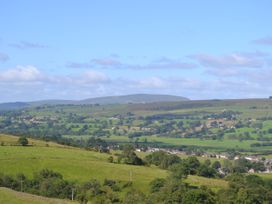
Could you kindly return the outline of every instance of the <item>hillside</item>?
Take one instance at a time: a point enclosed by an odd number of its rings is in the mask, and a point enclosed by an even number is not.
[[[22,102],[11,102],[9,103],[1,103],[0,106],[0,110],[7,110],[16,109],[25,108],[29,106],[30,106],[30,104]]]
[[[132,179],[134,187],[145,192],[149,192],[149,183],[156,178],[164,178],[168,175],[167,171],[154,166],[146,167],[148,166],[137,166],[122,164],[109,163],[107,160],[110,154],[100,153],[61,145],[51,142],[47,142],[39,140],[29,139],[32,146],[26,147],[16,146],[16,142],[19,137],[0,134],[0,143],[3,142],[3,146],[0,146],[0,173],[8,173],[10,175],[15,175],[19,173],[24,173],[27,177],[32,177],[33,173],[45,168],[51,169],[60,173],[67,179],[71,181],[82,182],[92,179],[96,179],[103,182],[105,178],[127,182]],[[187,178],[187,182],[197,186],[207,184],[207,179],[196,176]],[[214,185],[210,184],[208,186],[218,189],[220,185],[225,182],[213,179]],[[111,155],[115,157],[113,151]],[[143,157],[146,153],[139,156]],[[130,177],[130,173],[132,173],[132,177]]]
[[[103,97],[86,99],[79,102],[81,104],[96,104],[94,103],[103,104],[119,104],[138,103],[143,103],[162,102],[168,102],[183,101],[190,100],[184,97],[169,95],[165,95],[145,94],[135,94],[133,95],[115,96]]]
[[[51,169],[61,173],[65,179],[72,181],[83,182],[92,179],[96,179],[103,182],[105,178],[123,181],[125,182],[130,180],[130,171],[134,175],[132,176],[133,186],[146,192],[148,191],[149,182],[158,177],[167,177],[167,172],[156,167],[135,166],[131,165],[109,163],[107,160],[110,155],[108,154],[95,152],[77,148],[73,148],[56,144],[57,143],[49,143],[38,140],[30,140],[31,146],[25,147],[19,146],[15,146],[18,137],[6,135],[0,135],[0,143],[4,141],[4,146],[0,146],[0,173],[7,173],[10,175],[15,175],[18,173],[23,173],[29,177],[33,176],[33,173],[45,168]]]
[[[6,188],[0,187],[0,203],[3,204],[30,204],[28,203],[35,204],[70,204],[75,203],[77,202],[73,202],[59,199],[54,199],[40,196],[34,195],[27,193],[19,192]]]
[[[16,145],[16,141],[19,137],[1,134],[0,137],[0,174],[15,176],[19,173],[25,174],[27,178],[33,178],[34,173],[46,168],[61,173],[65,180],[79,184],[85,182],[90,182],[95,179],[102,183],[107,179],[111,179],[117,181],[120,186],[124,186],[130,182],[127,181],[132,181],[132,186],[124,187],[122,191],[114,192],[122,198],[127,198],[127,194],[134,188],[143,192],[141,195],[149,195],[150,189],[150,182],[157,178],[165,178],[169,175],[167,170],[163,170],[153,166],[140,166],[112,163],[108,161],[109,155],[116,156],[114,151],[108,154],[96,152],[78,148],[74,148],[38,140],[30,139],[31,145],[25,147]],[[21,192],[14,191],[10,189],[1,187],[0,190],[0,203],[20,204],[31,203],[40,204],[47,203],[51,204],[58,203],[72,203],[66,200],[53,199]],[[221,190],[226,191],[228,188],[228,181],[217,177],[211,178],[194,175],[189,175],[187,179],[184,179],[184,182],[195,188],[189,188],[192,193],[199,192],[203,190],[196,190],[201,186],[206,186],[213,191],[208,190],[212,195],[216,194],[220,194]],[[142,157],[150,153],[141,152],[140,155]],[[110,195],[113,191],[109,191]],[[110,189],[105,187],[104,189]]]
[[[103,105],[110,104],[121,104],[138,103],[142,103],[163,102],[175,102],[188,100],[190,100],[184,97],[168,95],[163,95],[143,94],[135,94],[133,95],[112,96],[102,97],[91,98],[80,100],[47,100],[30,102],[29,104],[36,106],[39,105],[48,104],[52,105],[61,104],[71,104],[75,105],[90,104],[99,104]]]
[[[0,110],[10,110],[24,108],[31,106],[52,105],[68,104],[73,105],[102,104],[100,105],[115,104],[127,104],[131,103],[136,104],[141,104],[157,102],[177,102],[190,100],[187,98],[179,96],[167,95],[143,94],[135,94],[133,95],[111,96],[103,97],[91,98],[80,100],[44,100],[28,102],[19,102],[1,103],[0,106]]]

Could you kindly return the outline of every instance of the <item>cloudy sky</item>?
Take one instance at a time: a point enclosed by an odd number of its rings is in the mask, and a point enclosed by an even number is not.
[[[139,0],[135,1],[119,0],[79,0],[75,1],[63,0],[32,1],[28,0],[2,0],[0,16],[0,102],[15,101],[27,101],[45,99],[79,99],[102,96],[141,93],[170,94],[183,96],[193,99],[244,98],[267,97],[272,94],[272,28],[271,24],[272,16],[272,0],[226,0],[222,1],[210,0],[170,0]]]

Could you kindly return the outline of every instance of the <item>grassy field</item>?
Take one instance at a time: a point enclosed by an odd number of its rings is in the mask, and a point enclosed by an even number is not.
[[[76,204],[76,202],[67,201],[65,200],[48,198],[40,196],[33,195],[31,194],[14,191],[10,189],[6,188],[0,187],[0,203],[3,204],[30,204],[28,203],[35,204]]]
[[[240,149],[240,148],[248,150],[254,150],[258,148],[251,148],[249,145],[257,141],[251,140],[241,141],[241,142],[237,140],[203,140],[196,138],[173,138],[161,137],[153,136],[149,136],[147,137],[140,137],[140,141],[144,141],[145,139],[149,142],[157,142],[162,143],[167,145],[182,146],[180,145],[193,146],[205,147],[208,148],[222,150],[229,148],[236,149]],[[108,138],[103,138],[106,140],[110,141],[127,142],[129,141],[128,137],[124,136],[112,136]]]
[[[168,172],[153,166],[149,167],[141,166],[135,166],[120,164],[109,163],[107,160],[110,154],[105,154],[89,151],[82,149],[69,147],[53,143],[49,143],[38,140],[31,140],[32,146],[23,147],[16,145],[18,137],[6,135],[0,135],[0,142],[5,142],[5,146],[0,146],[0,173],[15,175],[22,172],[31,178],[34,172],[36,172],[44,168],[48,168],[61,173],[67,181],[82,182],[92,179],[97,179],[102,182],[105,178],[123,181],[130,181],[130,174],[132,173],[133,186],[138,189],[146,193],[149,191],[149,183],[155,178],[167,178]],[[19,192],[4,188],[0,188],[0,203],[22,204],[31,203],[38,204],[49,203],[72,203],[68,201],[47,198]],[[227,188],[228,184],[224,179],[213,179],[190,175],[186,180],[184,181],[192,186],[200,186],[204,185],[209,187],[215,192],[223,188]],[[272,179],[272,174],[257,174],[265,179]],[[141,157],[145,156],[147,153],[140,153]],[[187,156],[185,155],[181,155],[182,158]]]
[[[37,140],[29,138],[28,139],[29,145],[39,147],[55,147],[68,148],[70,149],[74,147],[72,147],[62,145],[52,142],[46,142],[41,140]],[[14,146],[18,145],[18,137],[16,136],[8,135],[4,134],[0,134],[0,141],[3,145]]]
[[[167,177],[167,172],[156,167],[134,166],[130,165],[109,163],[107,159],[110,155],[85,150],[76,148],[70,148],[65,146],[51,145],[48,147],[45,146],[46,143],[42,141],[33,141],[33,146],[26,147],[18,146],[0,146],[0,172],[6,174],[15,175],[21,172],[25,174],[29,177],[31,177],[33,173],[45,168],[51,169],[61,173],[64,177],[66,179],[77,182],[83,182],[92,179],[96,179],[103,181],[105,178],[123,181],[130,181],[130,171],[132,174],[132,180],[135,187],[147,192],[149,182],[158,177]],[[4,138],[7,143],[7,136],[1,136],[0,141]],[[11,137],[11,142],[14,141],[15,137]],[[38,146],[34,145],[38,143]]]
[[[156,178],[165,178],[168,174],[168,172],[153,166],[149,167],[110,163],[107,160],[110,155],[81,149],[77,148],[73,148],[52,143],[48,147],[46,142],[37,140],[31,140],[33,145],[33,146],[24,147],[20,146],[13,146],[17,141],[18,138],[14,136],[0,135],[0,142],[4,140],[6,144],[13,144],[11,145],[0,146],[0,173],[3,173],[11,175],[15,175],[21,172],[31,178],[33,173],[45,168],[51,169],[61,173],[65,179],[76,182],[83,182],[92,179],[96,179],[103,181],[105,178],[123,181],[129,181],[132,179],[134,187],[135,187],[145,192],[149,192],[149,182]],[[196,176],[190,176],[187,180],[187,182],[193,185],[207,185],[215,189],[219,188],[222,184],[223,181],[216,179],[212,180]],[[129,177],[132,173],[132,178]]]
[[[252,144],[272,140],[272,135],[268,131],[272,126],[272,120],[266,118],[272,117],[272,100],[264,99],[239,99],[235,100],[211,100],[195,101],[173,102],[166,102],[142,104],[104,105],[85,105],[79,106],[65,105],[33,107],[25,109],[21,112],[19,111],[12,117],[5,115],[0,116],[0,123],[4,128],[3,132],[10,132],[14,131],[23,132],[21,126],[25,127],[25,131],[33,132],[42,131],[38,134],[46,135],[51,132],[67,137],[77,139],[95,136],[100,137],[105,136],[106,139],[117,142],[129,142],[128,136],[136,131],[137,132],[141,127],[147,129],[140,131],[142,135],[140,141],[158,142],[164,145],[179,146],[183,145],[204,148],[210,151],[225,151],[228,149],[233,149],[260,153],[271,149],[271,146],[265,146],[251,147]],[[210,127],[208,118],[212,119],[214,114],[222,118],[226,117],[221,115],[224,112],[233,112],[233,121],[227,120],[225,125],[224,136],[220,138],[216,138],[220,129],[218,126]],[[193,131],[199,131],[201,126],[197,126],[195,130],[190,129],[190,124],[197,121],[209,126],[209,133],[201,133],[197,134]],[[234,132],[227,132],[227,128],[234,127],[239,121],[243,125],[235,128]],[[253,126],[254,123],[260,123],[264,126],[260,130]],[[176,124],[182,121],[184,130],[179,129]],[[173,119],[166,116],[170,114],[178,117]],[[177,123],[172,127],[168,124],[173,122]],[[146,116],[152,116],[154,119],[147,119]],[[247,132],[248,138],[242,136]],[[170,130],[163,132],[168,126]],[[159,119],[155,116],[164,115]],[[7,123],[10,119],[12,124]],[[261,136],[267,140],[260,139]],[[261,118],[267,119],[257,120]]]
[[[193,186],[199,186],[204,185],[210,188],[215,191],[217,191],[223,188],[227,188],[228,186],[228,182],[224,180],[220,179],[207,178],[198,176],[190,175],[189,175],[187,179],[184,181]]]

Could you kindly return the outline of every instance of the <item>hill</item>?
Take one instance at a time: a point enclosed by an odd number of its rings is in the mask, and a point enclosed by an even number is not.
[[[0,203],[17,204],[30,204],[28,203],[37,204],[71,204],[76,202],[74,202],[58,199],[54,199],[40,196],[34,195],[27,193],[19,192],[6,188],[0,187]]]
[[[30,106],[30,104],[23,102],[12,102],[8,103],[1,103],[0,106],[0,110],[4,110],[17,109],[24,108]]]
[[[187,101],[190,99],[183,97],[179,96],[167,95],[144,94],[143,94],[133,94],[133,95],[111,96],[103,97],[91,98],[80,100],[44,100],[28,102],[16,102],[4,103],[0,104],[0,110],[10,110],[23,108],[31,106],[51,105],[70,104],[70,105],[99,104],[103,105],[112,104],[131,104],[129,103],[137,104],[141,104],[157,102],[174,102]]]
[[[52,105],[61,104],[71,104],[75,105],[90,104],[99,104],[103,105],[110,104],[122,104],[137,103],[135,104],[142,103],[163,102],[175,102],[188,100],[190,100],[184,97],[169,95],[163,95],[143,94],[135,94],[133,95],[112,96],[102,97],[90,98],[82,100],[47,100],[41,101],[31,102],[28,104],[35,105],[39,105],[48,104]]]
[[[135,94],[133,95],[113,96],[106,97],[92,98],[80,101],[80,103],[85,104],[96,104],[94,103],[103,104],[119,104],[138,103],[144,103],[163,102],[170,102],[181,101],[190,100],[187,98],[179,96],[168,95],[164,95],[144,94]]]
[[[96,179],[101,182],[105,181],[105,179],[111,179],[117,181],[119,186],[125,186],[132,180],[132,186],[125,187],[123,191],[118,192],[120,197],[123,198],[126,192],[128,192],[134,188],[141,191],[147,195],[150,191],[150,182],[156,178],[166,178],[169,171],[160,169],[152,165],[150,166],[138,166],[113,163],[108,162],[108,158],[111,154],[114,158],[118,152],[114,151],[108,154],[96,152],[78,148],[70,147],[40,140],[29,139],[31,145],[23,147],[16,144],[18,137],[8,135],[0,134],[1,151],[0,152],[0,174],[15,176],[22,172],[28,178],[33,178],[33,173],[38,172],[43,169],[49,169],[61,173],[64,179],[70,182],[74,182],[78,184]],[[66,200],[54,199],[22,192],[15,191],[7,188],[0,187],[0,203],[19,204],[30,203],[40,204],[47,203],[55,204],[53,203],[77,203]],[[221,189],[227,188],[228,183],[221,179],[213,179],[196,176],[190,176],[184,181],[192,186],[197,187],[205,185],[212,189],[215,192]],[[23,189],[25,184],[21,184]]]
[[[130,181],[130,172],[132,172],[132,179],[134,187],[143,191],[147,192],[149,188],[149,182],[158,177],[162,178],[167,176],[167,172],[156,167],[137,166],[122,164],[109,163],[107,159],[111,154],[101,153],[60,145],[54,143],[31,139],[29,143],[33,146],[24,147],[15,145],[18,137],[0,134],[0,143],[4,142],[4,146],[0,146],[1,149],[0,154],[0,173],[3,173],[11,175],[15,175],[19,173],[24,173],[27,177],[32,177],[33,173],[45,168],[60,172],[68,181],[84,182],[92,179],[96,179],[102,182],[105,178],[109,179],[118,180],[124,182]],[[115,158],[114,154],[111,155]]]
[[[168,175],[167,171],[154,166],[139,166],[109,163],[107,160],[110,154],[94,152],[72,147],[57,144],[53,142],[47,142],[33,139],[29,139],[32,146],[26,147],[16,146],[17,137],[8,135],[0,134],[0,143],[3,142],[3,146],[0,146],[0,173],[8,173],[10,175],[15,175],[19,173],[24,173],[27,177],[32,177],[33,173],[45,168],[51,169],[60,173],[68,180],[78,182],[83,182],[92,179],[96,179],[103,182],[105,178],[126,182],[132,180],[134,187],[146,193],[149,191],[149,183],[156,178],[164,178]],[[185,181],[194,186],[207,185],[214,189],[227,186],[225,182],[214,178],[209,184],[209,179],[196,176],[191,176]],[[111,152],[111,156],[115,157],[115,152]],[[145,155],[140,155],[138,156],[142,157]]]

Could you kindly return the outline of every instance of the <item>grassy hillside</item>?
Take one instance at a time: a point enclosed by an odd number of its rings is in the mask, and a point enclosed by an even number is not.
[[[103,97],[97,98],[93,98],[80,101],[80,104],[93,104],[97,103],[102,104],[119,104],[138,103],[147,103],[158,102],[162,102],[173,101],[171,102],[178,101],[183,101],[188,100],[187,98],[178,96],[169,95],[165,95],[145,94],[132,94],[134,95],[115,96]]]
[[[68,180],[78,182],[83,182],[92,179],[97,179],[103,182],[104,178],[123,181],[130,181],[130,172],[132,175],[133,186],[145,192],[149,192],[149,182],[156,178],[165,178],[168,174],[166,170],[162,170],[154,166],[148,167],[109,163],[107,160],[110,155],[109,154],[99,153],[91,151],[87,151],[82,149],[69,147],[57,144],[52,142],[48,143],[43,141],[37,140],[29,139],[33,146],[24,147],[20,146],[13,146],[16,144],[18,137],[6,135],[0,135],[0,142],[5,142],[5,146],[0,146],[0,173],[15,175],[18,173],[23,173],[31,178],[33,173],[45,168],[51,169],[60,173]],[[218,188],[226,186],[226,182],[219,179],[209,179],[197,176],[189,176],[187,182],[194,186],[206,185],[211,187],[216,190]]]
[[[8,103],[1,103],[0,106],[0,110],[5,110],[18,109],[28,107],[29,105],[28,103],[20,102],[12,102]]]
[[[184,97],[178,96],[169,95],[149,94],[131,94],[133,95],[112,96],[102,97],[83,99],[85,100],[45,100],[30,102],[29,104],[33,106],[37,106],[46,104],[50,105],[65,104],[77,104],[75,105],[84,104],[104,104],[102,105],[109,104],[119,104],[138,103],[142,103],[163,102],[170,102],[185,101],[190,99]]]
[[[68,149],[73,148],[73,147],[61,145],[53,142],[46,142],[41,140],[37,140],[29,138],[28,137],[29,144],[30,146],[43,147],[53,147],[70,148]],[[4,146],[8,145],[9,146],[17,146],[18,144],[18,137],[16,136],[8,135],[4,134],[0,134],[0,141]]]
[[[130,172],[132,172],[132,180],[135,187],[147,192],[149,182],[158,177],[167,177],[167,172],[156,167],[148,167],[119,164],[110,163],[106,160],[110,155],[75,148],[71,148],[51,143],[46,148],[46,142],[36,140],[32,140],[33,146],[26,147],[18,146],[0,146],[0,173],[15,175],[21,172],[25,174],[29,177],[31,177],[33,173],[45,168],[51,169],[61,173],[64,177],[66,179],[73,181],[83,182],[92,179],[96,179],[103,181],[105,178],[124,181],[130,181]],[[10,137],[5,135],[1,135],[0,142],[5,140],[5,143],[12,143],[16,140],[14,136]]]
[[[6,188],[0,187],[0,203],[3,204],[30,204],[28,203],[35,204],[70,204],[75,203],[77,202],[72,202],[64,200],[48,198],[40,196],[38,196],[26,193],[14,191],[10,189]]]
[[[215,191],[219,191],[218,190],[223,188],[227,188],[228,184],[225,180],[221,179],[219,179],[207,178],[193,175],[189,175],[187,179],[184,181],[193,186],[199,186],[204,185],[210,188]]]

